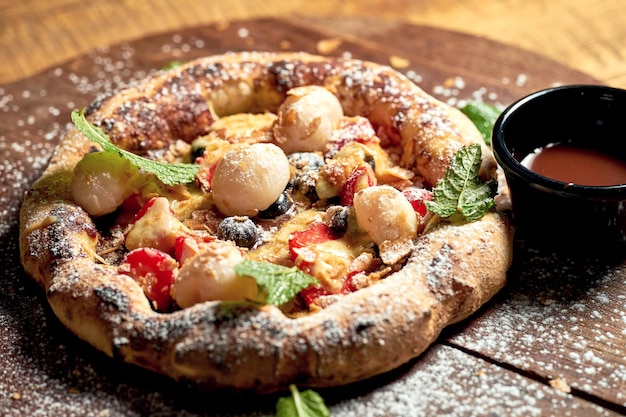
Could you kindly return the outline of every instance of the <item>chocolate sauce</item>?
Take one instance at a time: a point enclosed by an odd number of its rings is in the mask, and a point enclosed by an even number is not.
[[[543,176],[560,181],[579,185],[598,186],[606,186],[622,184],[626,184],[626,162],[612,156],[597,151],[560,143],[555,143],[536,150],[522,159],[522,164],[529,169]]]

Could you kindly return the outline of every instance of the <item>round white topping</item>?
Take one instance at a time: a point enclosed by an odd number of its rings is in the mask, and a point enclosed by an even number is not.
[[[267,209],[283,192],[290,178],[290,169],[288,159],[282,150],[275,145],[259,143],[248,146],[236,148],[226,153],[219,162],[215,170],[211,185],[215,204],[221,213],[227,216],[254,216],[260,211]]]
[[[325,88],[318,86],[305,86],[289,90],[288,96],[278,110],[278,119],[275,124],[273,131],[276,143],[288,154],[296,152],[322,151],[330,138],[334,129],[343,115],[343,110],[337,97]]]
[[[177,303],[182,309],[204,301],[221,300],[239,301],[244,300],[258,300],[258,287],[254,278],[238,276],[233,268],[243,260],[243,256],[238,248],[233,243],[216,240],[203,246],[204,251],[187,260],[181,268],[172,288],[172,294]]]
[[[86,155],[78,162],[73,171],[71,187],[72,199],[92,216],[99,216],[114,212],[122,202],[135,192],[141,176],[137,168],[128,161],[117,155],[106,152],[94,152]]]
[[[357,221],[360,227],[368,232],[373,241],[379,246],[386,241],[396,241],[412,239],[416,236],[418,223],[416,215],[410,202],[396,189],[387,185],[379,185],[366,188],[356,193],[354,199],[354,205]]]

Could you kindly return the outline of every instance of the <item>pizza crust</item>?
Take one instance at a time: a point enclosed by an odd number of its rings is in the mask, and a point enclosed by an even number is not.
[[[71,170],[92,145],[74,128],[62,140],[48,168],[26,196],[21,211],[20,238],[21,259],[26,271],[44,287],[53,311],[69,329],[107,355],[210,389],[228,389],[267,393],[286,388],[289,383],[312,387],[326,387],[346,384],[388,371],[420,355],[438,336],[444,327],[468,317],[503,287],[511,261],[512,233],[507,212],[490,213],[477,222],[460,225],[441,224],[416,240],[415,247],[405,267],[376,284],[347,295],[318,313],[289,319],[276,307],[249,303],[207,302],[167,314],[154,312],[138,284],[129,277],[118,273],[116,268],[100,264],[95,250],[100,236],[95,222],[71,200]],[[397,133],[394,146],[401,147],[403,166],[412,168],[431,186],[441,177],[453,153],[469,143],[483,143],[479,133],[461,113],[432,98],[401,75],[387,67],[361,61],[326,58],[304,54],[239,53],[201,59],[153,77],[113,95],[97,99],[89,109],[90,122],[100,125],[117,144],[143,154],[160,148],[179,137],[189,140],[206,132],[216,115],[277,108],[287,90],[298,85],[321,84],[337,94],[346,113],[365,115],[376,125]],[[495,163],[488,148],[484,147],[483,175],[495,177]]]

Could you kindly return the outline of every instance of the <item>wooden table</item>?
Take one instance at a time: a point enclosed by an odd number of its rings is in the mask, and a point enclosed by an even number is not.
[[[141,38],[147,35],[210,23],[270,16],[357,16],[406,21],[470,33],[537,52],[571,67],[592,75],[603,83],[626,88],[626,2],[619,0],[425,0],[290,0],[247,0],[225,1],[163,0],[130,1],[108,0],[85,2],[74,0],[0,0],[0,84],[27,76],[80,55],[96,47]]]
[[[626,88],[626,67],[622,49],[626,30],[621,24],[626,8],[620,1],[401,1],[233,2],[149,1],[143,2],[105,1],[88,3],[56,0],[11,3],[0,6],[0,57],[13,65],[0,66],[0,233],[0,325],[0,415],[189,416],[272,415],[275,397],[234,399],[204,395],[105,357],[66,332],[46,306],[45,297],[17,265],[17,213],[22,195],[44,167],[51,151],[67,126],[69,112],[101,94],[147,74],[174,59],[185,59],[226,50],[259,49],[305,50],[392,63],[434,95],[453,105],[477,98],[503,106],[532,91],[559,83],[603,83]],[[474,317],[447,330],[425,354],[394,372],[346,388],[321,391],[334,416],[404,416],[409,415],[612,416],[626,413],[626,264],[583,259],[564,259],[517,242],[509,285]]]

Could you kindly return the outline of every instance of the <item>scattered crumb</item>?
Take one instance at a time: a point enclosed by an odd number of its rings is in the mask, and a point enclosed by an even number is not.
[[[393,55],[392,54],[389,58],[389,62],[392,67],[396,69],[402,69],[406,68],[410,66],[410,60],[399,56]]]
[[[342,40],[339,38],[329,38],[327,39],[322,39],[317,42],[316,49],[318,53],[323,54],[329,54],[333,52],[342,44]]]
[[[215,24],[215,28],[219,33],[228,29],[230,25],[230,22],[228,21],[220,21]]]
[[[279,43],[279,49],[282,50],[287,50],[291,49],[292,45],[290,41],[286,40],[281,40]]]
[[[564,393],[569,393],[571,392],[571,388],[567,383],[565,379],[561,378],[556,378],[549,381],[550,386],[551,386],[555,389]]]

